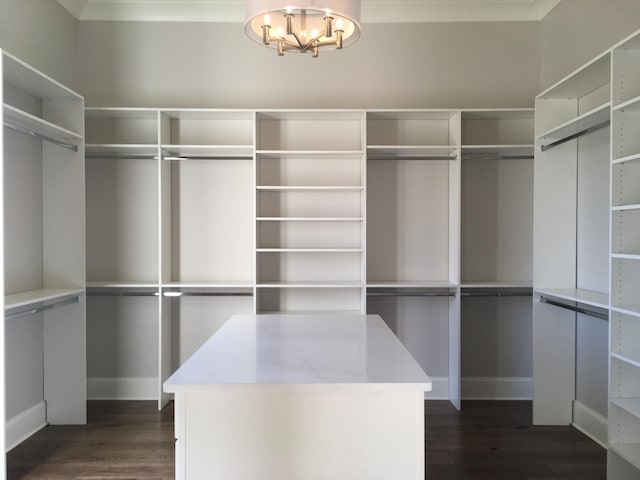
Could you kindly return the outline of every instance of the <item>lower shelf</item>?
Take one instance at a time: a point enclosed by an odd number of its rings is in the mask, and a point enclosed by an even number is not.
[[[611,450],[631,464],[636,468],[640,469],[640,442],[635,444],[610,444],[609,447]]]

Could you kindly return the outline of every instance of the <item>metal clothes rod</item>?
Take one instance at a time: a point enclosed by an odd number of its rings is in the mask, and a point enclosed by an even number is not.
[[[368,157],[368,160],[385,160],[389,161],[404,160],[447,160],[449,161],[456,160],[457,156],[433,156],[423,155],[421,156],[408,156],[386,157]]]
[[[69,149],[75,152],[79,151],[78,150],[78,146],[76,145],[64,142],[23,127],[9,121],[4,121],[4,125],[5,127],[20,133],[35,137],[65,148]]]
[[[594,317],[603,320],[608,321],[609,318],[608,314],[586,308],[569,305],[542,297],[540,297],[540,302],[555,306],[579,313]]]
[[[5,319],[13,319],[31,315],[53,309],[59,307],[67,305],[74,304],[79,302],[79,295],[71,298],[54,303],[43,305],[14,313],[5,315]]]
[[[532,297],[534,293],[530,292],[462,292],[460,296],[471,297]]]
[[[163,159],[169,161],[194,160],[253,160],[253,156],[244,156],[222,155],[217,156],[164,156]]]
[[[252,297],[254,293],[248,292],[173,292],[163,292],[163,296],[171,298],[172,297],[179,298],[184,296],[188,296],[223,297],[233,296],[242,297]]]
[[[610,125],[610,119],[601,123],[583,130],[571,135],[546,145],[541,145],[541,151],[546,151],[554,147],[567,142],[574,139],[582,136],[596,131],[606,127]]]
[[[490,156],[486,155],[467,155],[462,157],[463,160],[533,160],[535,156],[531,155],[494,155]]]
[[[415,292],[367,292],[367,297],[455,297],[456,294],[452,292],[425,292],[421,293]]]

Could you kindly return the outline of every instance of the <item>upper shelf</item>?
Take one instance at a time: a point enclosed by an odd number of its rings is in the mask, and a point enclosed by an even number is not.
[[[78,144],[82,143],[82,135],[78,133],[57,125],[5,103],[3,104],[4,120],[5,126],[14,126],[25,134],[31,132],[36,135],[67,147],[77,149]]]
[[[25,307],[43,302],[49,302],[69,297],[83,294],[84,289],[80,288],[70,288],[66,289],[41,289],[16,293],[5,296],[5,311],[21,307]]]
[[[427,160],[433,159],[440,160],[457,160],[457,147],[445,145],[369,145],[367,148],[367,158],[370,160],[391,160],[414,159],[418,160],[422,159]]]
[[[525,145],[462,145],[462,159],[476,159],[507,158],[511,157],[518,158],[528,158],[534,156],[534,145],[530,144]]]
[[[252,145],[162,145],[164,160],[203,159],[253,159],[254,150]]]
[[[542,295],[546,295],[573,302],[575,302],[604,309],[609,309],[609,299],[607,294],[585,290],[568,288],[564,289],[552,288],[543,288],[539,289],[536,289],[536,292]]]
[[[610,101],[575,118],[553,128],[543,133],[537,137],[540,141],[546,144],[552,143],[566,138],[588,129],[598,126],[606,122],[610,121]]]
[[[86,144],[85,146],[86,158],[134,158],[138,157],[143,158],[157,158],[158,152],[158,146],[153,144]]]
[[[567,76],[538,95],[536,99],[577,99],[587,95],[610,82],[611,60],[610,52],[607,51]]]

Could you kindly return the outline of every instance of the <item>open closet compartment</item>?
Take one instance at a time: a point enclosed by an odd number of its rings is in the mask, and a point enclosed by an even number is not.
[[[364,150],[365,140],[365,113],[360,110],[321,110],[294,111],[261,111],[256,114],[255,205],[256,216],[255,237],[256,292],[255,312],[313,312],[318,311],[365,312],[366,247],[365,234],[366,199],[365,194],[366,170]]]
[[[462,347],[462,397],[466,399],[529,399],[532,395],[531,338],[532,316],[532,291],[534,132],[534,109],[502,109],[496,110],[476,109],[462,111],[461,224],[461,301]]]
[[[161,203],[161,286],[162,298],[160,320],[161,343],[160,351],[161,384],[189,357],[233,314],[253,312],[253,291],[254,279],[253,256],[254,209],[253,203],[254,112],[250,110],[182,109],[178,110],[162,110],[160,115],[162,161],[160,165]],[[161,393],[162,404],[171,397],[167,394]]]
[[[380,314],[422,367],[428,372],[433,381],[433,391],[427,394],[428,398],[447,398],[460,409],[460,336],[459,305],[460,145],[461,111],[443,110],[375,110],[367,112],[367,312]]]
[[[85,113],[86,140],[87,250],[87,383],[89,399],[158,399],[159,391],[158,343],[159,283],[159,184],[158,111],[154,109],[110,108],[89,108]]]
[[[4,239],[4,335],[6,348],[3,353],[4,367],[5,426],[6,448],[10,449],[47,424],[86,424],[85,322],[84,141],[83,111],[85,102],[81,96],[5,52],[0,50],[2,78],[2,162],[4,201],[3,221]]]
[[[611,195],[611,294],[609,408],[609,442],[607,478],[614,480],[630,480],[640,476],[640,302],[638,298],[638,286],[640,282],[640,62],[640,34],[634,34],[614,47],[612,51],[612,96]]]
[[[533,367],[534,383],[533,424],[572,424],[602,445],[606,445],[607,405],[607,353],[609,293],[609,191],[611,54],[607,51],[536,97],[536,137],[534,187],[534,250]]]

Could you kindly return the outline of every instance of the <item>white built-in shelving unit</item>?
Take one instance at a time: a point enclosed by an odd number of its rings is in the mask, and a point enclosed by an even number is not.
[[[638,299],[638,286],[640,282],[640,62],[640,35],[636,34],[618,44],[612,51],[612,123],[611,166],[611,282],[609,412],[609,449],[607,478],[611,480],[630,480],[640,475],[640,303]]]
[[[256,158],[255,163],[256,195],[256,312],[305,311],[329,310],[333,311],[364,312],[365,256],[365,212],[364,113],[360,111],[263,111],[256,113]]]
[[[536,96],[536,138],[534,188],[534,292],[533,365],[534,387],[533,420],[535,424],[572,424],[602,444],[606,445],[607,409],[607,343],[609,296],[609,162],[611,91],[611,54],[606,52]]]
[[[162,382],[235,312],[379,312],[414,356],[436,380],[432,398],[448,398],[459,408],[461,383],[460,285],[471,293],[487,290],[506,306],[502,315],[509,324],[512,299],[499,299],[507,294],[530,294],[531,271],[531,197],[532,110],[257,110],[92,108],[87,110],[87,217],[89,301],[88,384],[90,398],[154,398],[163,406],[169,398],[161,392]],[[462,255],[467,258],[461,285],[461,196],[468,198],[470,214],[462,224],[466,237]],[[493,234],[483,235],[475,207],[491,210]],[[493,196],[477,197],[490,178]],[[465,192],[463,164],[469,165]],[[490,243],[494,234],[501,239],[499,247]],[[469,298],[470,317],[476,317]],[[514,190],[504,190],[513,181]]]
[[[462,379],[462,394],[464,398],[531,398],[532,391],[531,370],[533,197],[534,109],[506,109],[492,110],[478,109],[462,111],[461,232],[461,277]]]
[[[3,133],[1,137],[4,208],[2,214],[4,249],[3,301],[4,305],[2,391],[6,449],[10,449],[46,424],[81,424],[86,422],[85,292],[84,103],[81,96],[5,52],[0,52],[3,83],[1,88]]]

